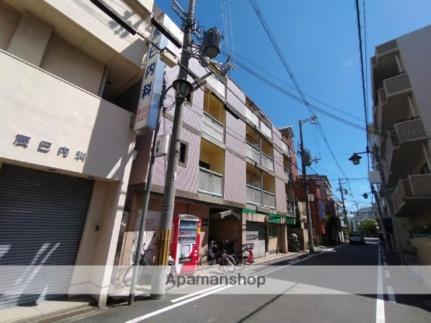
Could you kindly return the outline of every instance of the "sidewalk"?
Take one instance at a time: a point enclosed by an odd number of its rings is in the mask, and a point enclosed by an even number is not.
[[[75,297],[73,298],[66,298],[63,300],[46,300],[34,306],[15,306],[10,308],[0,309],[0,322],[50,322],[60,320],[65,318],[95,311],[98,307],[90,306],[90,297]]]

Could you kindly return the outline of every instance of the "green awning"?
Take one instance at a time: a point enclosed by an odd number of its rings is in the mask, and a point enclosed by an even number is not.
[[[266,222],[271,223],[281,224],[282,222],[282,216],[281,216],[277,214],[269,214],[268,217],[268,221]]]
[[[296,225],[296,220],[295,218],[287,217],[286,218],[286,224],[292,225]]]
[[[244,209],[243,207],[242,212],[251,214],[255,214],[257,213],[256,210],[245,208]]]

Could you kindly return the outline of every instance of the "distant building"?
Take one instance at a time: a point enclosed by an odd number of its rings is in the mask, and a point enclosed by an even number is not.
[[[331,206],[333,203],[332,189],[329,180],[326,175],[310,174],[312,175],[307,175],[308,190],[311,218],[312,218],[313,236],[317,244],[324,242],[326,233],[325,222],[326,216],[331,214]],[[305,194],[302,182],[302,178],[300,175],[295,185],[295,195],[299,201],[304,202],[305,200]]]
[[[371,207],[364,207],[359,209],[351,219],[354,232],[359,230],[360,224],[362,221],[372,219],[377,221],[377,210],[376,205],[372,205]]]

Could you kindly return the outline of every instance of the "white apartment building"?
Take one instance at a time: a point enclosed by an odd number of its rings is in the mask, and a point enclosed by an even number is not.
[[[148,44],[122,24],[108,16],[101,8],[107,8],[143,34],[149,34],[149,23],[153,0],[126,1],[48,0],[1,0],[0,5],[0,251],[0,266],[9,265],[25,266],[30,272],[0,280],[0,308],[18,304],[35,303],[44,298],[51,290],[65,290],[73,294],[73,287],[88,285],[100,305],[105,304],[109,287],[119,232],[133,158],[136,137],[131,128],[132,116],[140,97],[140,89]],[[51,277],[40,289],[40,295],[18,295],[39,278],[34,265],[64,265],[70,268],[57,277]],[[104,265],[101,271],[79,275],[73,269],[73,265]],[[18,288],[17,293],[2,294],[11,288]],[[126,3],[140,10],[139,16]]]
[[[431,67],[429,55],[431,48],[431,25],[385,43],[376,47],[375,56],[371,58],[372,68],[372,85],[374,104],[373,118],[374,122],[373,127],[378,135],[377,145],[373,148],[375,167],[381,172],[382,182],[381,191],[385,201],[385,213],[391,215],[398,235],[399,243],[404,250],[416,251],[420,261],[427,264],[431,264],[431,255],[430,251],[431,243],[430,232],[431,218],[431,143],[430,139],[431,123],[431,93],[430,89],[431,75]]]

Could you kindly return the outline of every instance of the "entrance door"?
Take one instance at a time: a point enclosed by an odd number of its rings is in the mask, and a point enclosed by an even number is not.
[[[265,224],[263,223],[247,221],[246,228],[246,243],[254,243],[254,248],[253,253],[254,257],[264,257],[266,254],[266,243]]]
[[[0,171],[0,265],[19,266],[17,271],[8,273],[8,277],[0,277],[0,288],[10,292],[0,296],[0,307],[5,307],[20,304],[36,303],[39,299],[47,298],[47,295],[57,291],[66,291],[68,287],[82,232],[92,191],[93,184],[90,180],[4,164]],[[40,269],[40,265],[59,266],[67,266],[64,270],[56,271],[56,275],[47,275]]]

